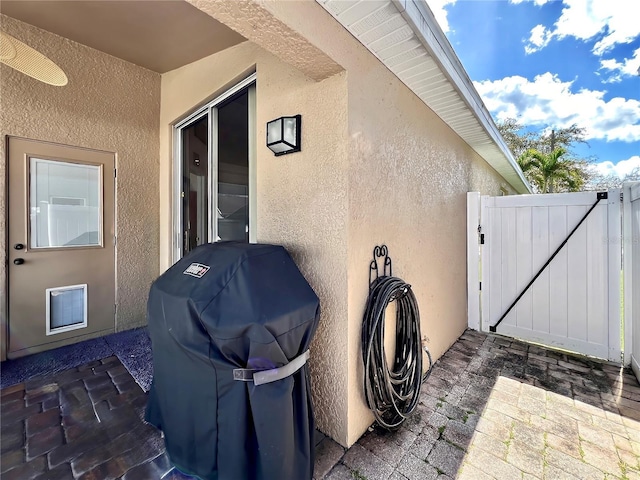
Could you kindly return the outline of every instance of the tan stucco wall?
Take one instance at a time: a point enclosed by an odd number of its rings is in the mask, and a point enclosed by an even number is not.
[[[421,310],[423,334],[436,360],[466,327],[466,191],[497,195],[507,183],[428,108],[314,1],[278,2],[268,0],[257,3],[246,1],[218,3],[190,0],[251,40],[161,76],[96,51],[5,17],[0,17],[7,32],[29,43],[56,61],[69,74],[70,86],[62,88],[49,87],[2,66],[0,72],[0,133],[117,152],[118,164],[118,329],[144,324],[144,306],[150,282],[171,263],[172,212],[171,207],[171,124],[252,72],[257,70],[257,199],[257,241],[285,244],[322,301],[322,319],[312,347],[311,369],[318,427],[344,445],[351,445],[373,420],[363,401],[360,328],[368,287],[368,269],[374,245],[387,243],[394,263],[394,273],[413,285]],[[303,118],[302,153],[275,158],[264,144],[266,122],[279,116],[300,113]],[[5,181],[5,143],[1,144],[0,181]],[[0,229],[5,228],[5,197],[0,198]],[[7,289],[4,263],[0,267],[0,288]],[[6,254],[4,230],[0,230],[0,254]],[[286,38],[298,46],[285,52]],[[1,296],[0,312],[5,312],[5,296]]]
[[[344,442],[347,436],[347,322],[347,270],[347,160],[346,77],[343,72],[320,82],[314,81],[249,41],[163,75],[160,123],[161,167],[160,185],[162,254],[161,269],[167,268],[171,260],[171,129],[169,125],[226,89],[255,70],[257,74],[256,91],[256,112],[257,242],[283,244],[292,255],[301,270],[320,298],[322,311],[320,324],[311,349],[311,366],[317,423],[321,430]],[[266,122],[280,116],[302,114],[302,151],[291,156],[275,157],[264,143]]]
[[[473,190],[498,196],[501,182],[494,171],[483,161],[448,127],[385,69],[372,66],[367,75],[349,75],[349,128],[351,132],[349,181],[349,375],[349,443],[356,440],[373,420],[365,407],[362,392],[363,369],[360,354],[360,322],[367,294],[368,266],[375,244],[387,244],[393,263],[393,274],[411,284],[420,308],[421,318],[421,332],[434,359],[438,359],[467,327],[466,282],[466,193]],[[385,92],[382,96],[371,98],[370,91]]]
[[[421,309],[423,335],[435,359],[439,358],[466,328],[466,193],[471,190],[497,196],[506,182],[369,52],[314,1],[283,2],[267,0],[251,7],[246,5],[237,15],[238,19],[251,13],[266,29],[272,17],[300,34],[347,71],[348,125],[348,169],[347,260],[348,290],[348,314],[346,318],[348,325],[348,378],[340,380],[348,386],[348,425],[340,427],[341,437],[333,437],[345,446],[354,443],[372,422],[373,417],[364,403],[360,335],[363,311],[368,291],[368,269],[374,245],[385,243],[389,247],[395,274],[412,285]],[[269,41],[240,29],[241,34],[269,50]],[[253,21],[235,19],[226,10],[223,17],[236,28]],[[304,130],[304,138],[314,134]],[[327,401],[316,397],[316,403]]]
[[[228,1],[220,10],[216,4],[191,0],[197,6],[253,40],[163,76],[161,134],[162,184],[162,205],[169,205],[169,134],[165,126],[221,91],[253,66],[257,65],[258,211],[257,240],[287,245],[322,301],[323,313],[311,360],[318,427],[344,445],[352,444],[374,420],[363,400],[360,337],[362,316],[368,289],[368,267],[374,245],[386,242],[394,261],[394,272],[413,285],[422,311],[422,328],[436,360],[466,328],[466,192],[475,190],[497,195],[506,182],[376,59],[360,45],[315,2],[238,2],[236,11]],[[297,36],[285,31],[283,25],[296,31],[347,71],[316,84],[268,52],[279,50],[266,36],[255,34],[249,27],[255,23],[267,30],[273,26],[284,35]],[[265,122],[282,114],[303,114],[303,153],[275,159],[263,144]],[[162,238],[170,238],[170,214],[162,214]],[[163,259],[169,259],[169,251],[163,248]],[[294,49],[290,63],[296,65]]]
[[[64,87],[53,87],[30,78],[4,65],[0,66],[0,183],[0,258],[6,258],[6,184],[6,149],[5,135],[11,135],[107,151],[116,153],[117,171],[117,197],[116,222],[118,235],[116,268],[118,305],[116,329],[121,330],[145,324],[146,300],[150,284],[158,274],[159,236],[158,191],[158,127],[160,100],[160,75],[85,46],[0,14],[0,28],[51,58],[66,72],[70,83]],[[6,289],[7,275],[4,262],[0,262],[0,315],[6,316]]]

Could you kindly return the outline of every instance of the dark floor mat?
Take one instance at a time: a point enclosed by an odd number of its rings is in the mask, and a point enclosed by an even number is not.
[[[144,391],[148,391],[151,383],[152,375],[152,362],[151,343],[146,327],[126,331],[31,355],[13,360],[8,360],[0,364],[0,388],[5,388],[39,376],[50,375],[114,355],[118,357]]]

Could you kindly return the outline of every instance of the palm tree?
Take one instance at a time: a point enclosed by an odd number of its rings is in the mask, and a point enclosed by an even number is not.
[[[535,149],[529,149],[517,158],[517,162],[523,171],[524,175],[539,193],[550,193],[567,191],[573,192],[582,190],[585,183],[585,176],[583,171],[577,162],[569,159],[561,158],[568,152],[563,148],[557,148],[547,155]]]

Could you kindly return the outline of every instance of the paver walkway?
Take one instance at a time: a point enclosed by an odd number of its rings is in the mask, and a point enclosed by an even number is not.
[[[628,370],[549,350],[506,338],[467,331],[438,362],[423,388],[417,413],[396,433],[368,432],[342,457],[326,478],[333,480],[361,479],[422,480],[455,478],[470,480],[498,479],[502,480],[529,479],[640,479],[640,389],[635,378]],[[318,479],[323,473],[316,464]]]
[[[431,376],[424,385],[416,414],[399,430],[393,434],[372,429],[347,451],[329,438],[317,437],[315,477],[334,480],[493,479],[640,479],[640,388],[634,376],[627,370],[500,337],[467,331],[435,365]],[[147,397],[115,356],[50,377],[35,379],[1,391],[1,479],[96,479],[121,478],[126,480],[185,479],[170,468],[160,433],[140,420]]]

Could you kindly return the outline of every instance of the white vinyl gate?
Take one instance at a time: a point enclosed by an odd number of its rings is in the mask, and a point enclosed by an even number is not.
[[[624,184],[624,214],[623,218],[624,224],[624,295],[625,337],[632,337],[632,343],[630,361],[637,378],[640,378],[640,257],[640,182]]]
[[[621,236],[622,232],[620,190],[611,190],[604,195],[595,192],[491,197],[468,193],[468,283],[469,327],[489,331],[617,362],[621,362]]]

